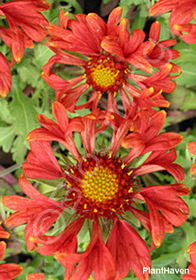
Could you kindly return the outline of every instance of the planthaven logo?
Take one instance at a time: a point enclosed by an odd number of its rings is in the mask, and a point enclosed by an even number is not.
[[[150,274],[179,274],[183,275],[185,274],[189,274],[189,269],[181,268],[173,268],[167,267],[155,268],[147,267],[143,267],[143,275],[146,272]]]

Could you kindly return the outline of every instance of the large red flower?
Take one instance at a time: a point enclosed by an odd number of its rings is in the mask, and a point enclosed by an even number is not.
[[[61,102],[68,110],[72,111],[86,107],[96,107],[101,97],[105,92],[108,93],[108,100],[114,98],[119,91],[124,104],[124,98],[133,97],[137,99],[143,98],[143,86],[139,90],[136,84],[140,85],[134,75],[139,69],[147,73],[153,73],[153,66],[160,69],[162,76],[164,72],[164,80],[157,74],[155,79],[157,84],[161,81],[158,90],[163,90],[167,87],[167,92],[171,92],[175,88],[175,83],[170,81],[169,74],[181,70],[173,62],[170,67],[165,67],[169,61],[179,56],[178,52],[174,50],[166,48],[175,44],[175,40],[168,40],[159,42],[159,37],[160,25],[158,24],[152,26],[149,40],[145,42],[145,33],[141,30],[134,30],[131,37],[127,29],[128,20],[124,18],[120,20],[122,12],[122,8],[118,7],[110,13],[107,24],[96,14],[92,13],[85,15],[75,15],[76,19],[68,19],[68,13],[63,14],[62,10],[60,14],[60,19],[61,27],[51,24],[48,29],[50,34],[49,40],[47,44],[55,54],[43,68],[42,78],[47,81],[50,86],[56,90],[57,100]],[[70,65],[78,66],[79,75],[69,80],[65,80],[54,72],[55,68],[61,63],[69,72]],[[151,96],[146,96],[146,98],[152,100],[156,103],[157,89],[154,85],[154,81],[149,80],[145,89],[150,89]],[[86,92],[90,98],[86,104],[76,106],[78,99]],[[145,75],[143,79],[147,78]]]
[[[196,155],[196,142],[190,142],[187,147],[188,149],[192,154]],[[196,162],[192,165],[191,169],[191,173],[192,175],[196,175]]]
[[[192,23],[190,23],[192,19],[195,19],[196,15],[196,1],[194,0],[160,0],[154,4],[150,9],[150,15],[153,16],[159,14],[167,13],[167,12],[171,11],[170,20],[170,26],[171,30],[175,35],[180,36],[185,42],[190,44],[195,43],[196,43],[196,24]]]
[[[53,109],[57,123],[41,116],[39,118],[43,127],[32,131],[27,138],[31,144],[31,151],[22,167],[29,178],[56,179],[61,178],[61,182],[51,198],[46,197],[34,188],[22,174],[20,184],[23,192],[32,199],[18,196],[3,196],[3,204],[16,211],[7,218],[6,226],[15,226],[27,223],[25,235],[27,246],[31,250],[35,247],[41,254],[46,255],[57,253],[56,257],[66,268],[66,274],[65,279],[87,279],[93,271],[95,279],[121,279],[126,276],[131,268],[139,279],[148,279],[148,274],[143,274],[142,266],[150,267],[150,257],[148,247],[131,224],[128,213],[132,213],[144,226],[150,233],[152,237],[152,245],[160,246],[165,232],[173,232],[172,225],[179,226],[185,221],[189,212],[187,204],[178,196],[188,194],[190,190],[186,186],[179,183],[183,178],[183,169],[173,162],[176,156],[174,148],[183,139],[180,135],[173,133],[159,133],[165,121],[165,113],[161,111],[151,117],[148,112],[142,111],[135,119],[123,118],[114,113],[109,115],[114,129],[110,148],[100,152],[96,151],[96,135],[99,131],[97,124],[101,123],[100,113],[93,113],[83,118],[70,120],[66,117],[64,105],[54,101]],[[168,170],[176,179],[178,183],[171,185],[156,185],[143,187],[140,175],[163,170]],[[65,145],[67,150],[74,155],[76,161],[68,165],[67,161],[59,165],[50,145],[51,140],[58,141]],[[90,242],[85,252],[77,254],[77,235],[87,221],[92,232]],[[82,156],[74,144],[72,133],[76,131],[80,134],[85,152]],[[45,235],[58,218],[63,218],[64,229],[57,229],[57,235]],[[134,168],[134,160],[150,152],[146,160],[138,166]],[[129,149],[125,156],[117,155],[122,144],[124,148]],[[106,243],[105,235],[109,236]]]

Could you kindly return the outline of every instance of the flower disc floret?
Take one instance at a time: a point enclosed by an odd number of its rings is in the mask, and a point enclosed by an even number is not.
[[[87,76],[87,81],[88,85],[93,87],[92,88],[96,91],[101,92],[102,94],[107,91],[111,91],[109,92],[114,93],[116,92],[124,85],[126,76],[125,76],[128,71],[128,65],[115,61],[115,57],[111,55],[106,53],[98,56],[94,56],[84,65],[85,73],[86,78]]]
[[[96,212],[100,217],[104,216],[111,217],[116,213],[123,213],[127,209],[130,204],[131,197],[133,190],[133,180],[130,176],[131,170],[127,169],[119,158],[112,158],[108,155],[102,155],[98,154],[98,155],[83,159],[79,162],[77,166],[70,169],[71,176],[68,176],[67,183],[71,187],[68,192],[69,194],[69,198],[73,199],[74,203],[77,207],[76,211],[81,214],[84,214],[91,218]]]
[[[117,175],[114,173],[108,168],[103,166],[100,166],[94,170],[87,171],[86,175],[85,175],[81,185],[84,197],[89,198],[93,201],[98,202],[103,202],[113,198],[118,190],[118,186],[119,182],[118,183]]]

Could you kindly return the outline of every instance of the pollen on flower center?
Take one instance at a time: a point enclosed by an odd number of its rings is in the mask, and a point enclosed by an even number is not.
[[[128,67],[127,65],[120,62],[115,61],[114,57],[108,54],[106,55],[96,56],[92,57],[90,61],[86,63],[84,67],[85,69],[85,75],[87,78],[87,83],[93,87],[93,89],[103,94],[104,92],[109,91],[113,93],[117,92],[123,85],[125,82],[125,75],[128,71]]]
[[[110,155],[105,154],[105,155],[96,154],[77,163],[77,166],[70,168],[70,174],[67,178],[67,184],[69,187],[68,191],[71,205],[76,211],[79,214],[91,217],[95,214],[101,217],[104,216],[111,217],[117,213],[121,214],[129,208],[133,190],[134,180],[132,177],[132,170],[126,167],[119,157],[117,158],[111,158]]]
[[[88,198],[93,201],[98,202],[104,202],[113,198],[115,194],[118,190],[118,179],[116,174],[112,172],[109,168],[101,166],[96,170],[92,170],[94,172],[88,171],[82,182],[81,186],[83,194],[84,197]]]

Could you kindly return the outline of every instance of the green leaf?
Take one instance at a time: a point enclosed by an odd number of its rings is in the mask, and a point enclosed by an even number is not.
[[[187,90],[187,95],[186,93],[185,99],[181,107],[179,108],[182,109],[184,111],[192,110],[196,110],[196,93],[189,90]]]
[[[170,274],[152,274],[150,278],[150,280],[177,280],[181,279],[182,274],[180,277],[180,275]]]
[[[179,255],[179,251],[171,253],[163,255],[162,255],[156,259],[152,260],[152,266],[153,268],[162,267],[168,265],[174,261],[175,261],[178,255]]]
[[[189,217],[189,218],[193,218],[194,217],[195,219],[196,215],[196,199],[194,198],[190,199],[186,199],[188,200],[186,201],[189,207],[190,212]]]
[[[196,235],[195,226],[193,226],[188,222],[187,222],[183,224],[182,227],[184,230],[186,234],[186,247],[188,247],[191,243],[195,242],[196,238]]]
[[[37,113],[32,103],[31,99],[25,96],[21,90],[17,89],[14,90],[14,95],[13,100],[10,105],[10,111],[12,115],[13,119],[13,123],[17,134],[22,136],[25,140],[28,133],[39,126],[39,124],[37,120]]]
[[[42,68],[48,61],[53,54],[54,56],[54,52],[53,52],[47,47],[43,45],[39,44],[38,43],[34,49],[34,57],[35,55],[34,61],[35,65],[39,67],[41,70]]]
[[[189,46],[189,45],[182,42],[175,47],[180,53],[182,55],[178,58],[174,60],[174,63],[180,66],[182,70],[182,75],[177,78],[177,80],[176,80],[178,85],[185,85],[188,87],[190,87],[196,85],[196,53],[194,49]]]
[[[15,140],[13,144],[13,147],[11,151],[13,154],[13,160],[17,162],[17,163],[21,163],[24,162],[24,161],[27,151],[26,143],[22,136],[19,135]]]
[[[6,127],[1,127],[0,130],[0,147],[1,145],[3,149],[6,153],[10,151],[11,147],[15,137],[15,130],[13,126],[10,126]]]
[[[41,78],[41,67],[40,69],[35,66],[31,63],[31,59],[27,59],[26,57],[26,59],[22,61],[18,66],[17,64],[17,70],[19,74],[21,81],[25,82],[32,85],[34,87],[38,86],[37,85],[38,80],[42,79]]]
[[[10,123],[12,119],[10,113],[8,106],[8,104],[7,100],[3,99],[2,97],[0,100],[0,112],[1,112],[0,116],[1,120],[2,120],[7,123]]]

